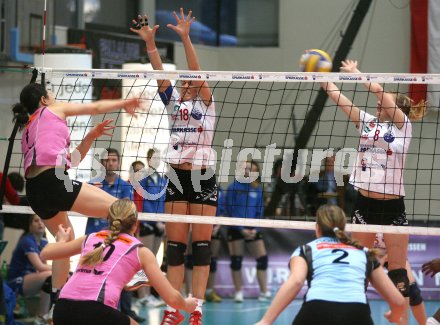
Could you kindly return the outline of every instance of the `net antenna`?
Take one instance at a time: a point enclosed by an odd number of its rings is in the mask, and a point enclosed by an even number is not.
[[[45,66],[45,61],[46,41],[46,32],[47,12],[47,0],[44,0],[44,11],[43,18],[44,16],[43,23],[42,42],[42,68],[41,79],[41,83],[44,87],[45,83],[45,74],[44,70]]]

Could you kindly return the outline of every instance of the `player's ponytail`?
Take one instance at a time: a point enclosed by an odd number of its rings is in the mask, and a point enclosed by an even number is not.
[[[396,96],[396,104],[407,116],[411,121],[416,121],[421,119],[426,115],[427,111],[427,101],[423,100],[421,100],[417,103],[416,103],[409,97],[402,94],[395,94]]]
[[[316,215],[316,221],[320,228],[322,235],[324,236],[337,238],[338,240],[345,244],[353,246],[361,250],[365,248],[357,242],[352,240],[350,236],[345,232],[346,218],[344,211],[339,207],[335,205],[323,205],[318,208]],[[372,260],[376,258],[377,252],[370,249],[367,253],[368,259]]]
[[[36,83],[30,83],[23,88],[20,94],[20,103],[15,104],[12,109],[14,116],[13,120],[19,123],[20,130],[24,127],[28,120],[30,115],[32,114],[39,108],[41,99],[43,97],[47,98],[48,96],[47,92],[44,86],[40,84]]]
[[[108,219],[110,226],[110,231],[102,244],[93,250],[81,257],[79,264],[85,266],[94,266],[103,262],[104,257],[103,254],[106,247],[112,245],[113,243],[118,237],[121,232],[126,233],[131,231],[137,220],[137,212],[135,204],[130,199],[121,199],[116,201],[110,206]]]
[[[27,109],[24,105],[20,103],[16,103],[12,108],[13,116],[13,121],[17,123],[18,123],[20,131],[25,126],[29,119],[29,114]]]

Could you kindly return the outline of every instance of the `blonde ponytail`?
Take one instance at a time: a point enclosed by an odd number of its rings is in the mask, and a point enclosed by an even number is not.
[[[102,244],[98,247],[81,257],[79,264],[85,266],[94,266],[103,262],[103,254],[106,247],[111,245],[118,237],[121,232],[126,233],[132,229],[137,220],[137,212],[136,207],[133,202],[127,199],[122,199],[114,202],[111,206],[109,212],[109,217],[110,229],[109,233]]]

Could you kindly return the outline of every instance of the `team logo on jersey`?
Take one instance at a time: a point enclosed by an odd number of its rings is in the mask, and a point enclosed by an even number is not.
[[[371,129],[369,125],[365,125],[363,129],[363,133],[367,133],[367,134],[371,132],[372,129]]]
[[[376,124],[374,123],[376,122],[372,121],[369,123],[369,126],[372,130],[374,128]]]
[[[395,136],[394,135],[391,131],[391,130],[387,132],[384,135],[384,139],[387,143],[391,143],[395,140]]]
[[[361,161],[361,165],[362,171],[366,171],[366,167],[367,168],[365,159],[362,159]]]
[[[194,107],[191,112],[191,116],[196,120],[200,120],[202,117],[202,112],[198,109],[195,107]]]

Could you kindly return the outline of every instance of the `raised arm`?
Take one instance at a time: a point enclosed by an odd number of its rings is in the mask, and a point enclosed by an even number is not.
[[[112,112],[123,108],[128,114],[135,115],[136,108],[139,107],[140,101],[141,100],[134,98],[131,99],[105,100],[101,100],[89,103],[74,103],[56,102],[49,107],[51,111],[52,111],[59,116],[64,119],[69,116],[88,115],[95,115],[107,113]]]
[[[201,70],[196,52],[194,47],[191,41],[189,33],[191,24],[195,21],[195,17],[192,17],[192,10],[189,11],[186,17],[185,16],[183,8],[180,8],[180,15],[173,11],[173,15],[175,18],[177,23],[176,25],[168,24],[167,27],[175,31],[180,37],[182,41],[185,51],[188,67],[189,70],[197,71]],[[205,81],[192,81],[192,85],[199,88],[199,96],[205,104],[205,105],[209,106],[212,100],[212,93],[207,82]]]
[[[291,272],[289,277],[286,282],[282,285],[277,293],[270,306],[261,320],[255,325],[268,325],[272,324],[281,313],[291,302],[295,298],[302,287],[305,281],[307,274],[307,264],[303,257],[296,256],[291,259],[290,264],[290,268]]]
[[[360,122],[360,111],[358,107],[354,106],[351,100],[350,100],[344,95],[341,92],[335,84],[331,82],[326,83],[322,81],[321,86],[327,93],[330,99],[332,99],[339,107],[349,118],[356,126],[356,128],[359,128]]]
[[[373,270],[369,278],[371,283],[373,286],[390,306],[390,310],[384,316],[392,323],[399,323],[404,312],[406,302],[404,298],[386,274],[381,266],[380,266],[374,270]]]
[[[158,292],[161,297],[166,303],[174,308],[178,309],[182,309],[189,313],[193,312],[197,304],[197,300],[194,298],[188,298],[184,299],[180,293],[180,292],[173,288],[169,281],[165,277],[160,269],[155,256],[151,251],[144,247],[139,249],[139,258],[141,262],[142,267],[145,273],[150,281],[152,285]]]
[[[157,49],[155,41],[155,34],[160,25],[155,25],[152,29],[148,24],[148,18],[145,14],[144,17],[138,14],[138,21],[134,20],[132,21],[136,28],[130,28],[130,30],[138,35],[141,39],[145,40],[147,53],[151,64],[154,70],[164,70],[163,68],[162,61]],[[167,88],[171,86],[171,82],[168,80],[157,80],[159,88],[159,92],[163,93]]]
[[[66,230],[60,224],[56,238],[57,242],[47,244],[41,252],[40,257],[44,260],[55,260],[67,258],[81,253],[81,248],[84,241],[86,237],[84,236],[71,240],[72,236],[72,230],[69,226]]]
[[[78,164],[84,159],[87,153],[90,149],[92,144],[93,144],[94,140],[103,135],[112,136],[111,130],[112,130],[116,127],[108,125],[114,121],[111,118],[110,120],[106,120],[100,123],[94,127],[90,131],[76,148],[76,149],[80,154],[79,161],[77,161]],[[76,162],[73,158],[72,161],[73,167],[76,167]]]
[[[384,91],[383,87],[378,83],[365,83],[364,85],[366,89],[370,92],[375,95],[378,100],[378,105],[380,105],[382,109],[382,113],[400,129],[404,126],[405,120],[405,114],[397,107],[394,94]],[[347,60],[341,62],[341,66],[340,71],[348,73],[361,73],[358,68],[358,62],[355,60]]]

